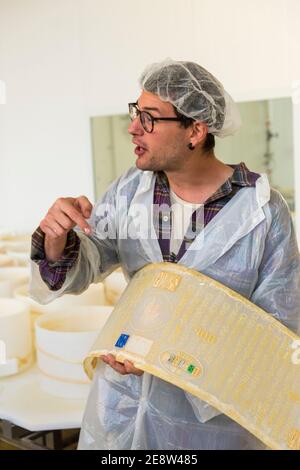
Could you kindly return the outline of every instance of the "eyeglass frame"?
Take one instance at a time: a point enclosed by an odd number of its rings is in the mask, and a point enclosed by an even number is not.
[[[134,103],[128,103],[129,113],[129,115],[132,122],[135,118],[131,118],[131,112],[130,114],[131,107],[132,107],[136,108],[137,114],[136,119],[138,116],[139,118],[142,126],[146,133],[152,133],[154,128],[154,123],[161,120],[164,121],[183,121],[183,118],[179,117],[155,117],[151,115],[152,114],[147,111],[143,111],[138,108],[138,103],[136,102],[132,102]],[[149,116],[151,121],[152,127],[150,131],[146,130],[143,123],[141,116],[143,113]]]

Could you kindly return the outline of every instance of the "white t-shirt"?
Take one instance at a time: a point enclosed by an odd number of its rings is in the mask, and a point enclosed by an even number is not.
[[[170,198],[172,209],[172,228],[170,244],[170,252],[177,255],[187,230],[190,223],[191,217],[193,213],[198,207],[203,206],[200,202],[199,204],[187,202],[176,195],[170,187]]]

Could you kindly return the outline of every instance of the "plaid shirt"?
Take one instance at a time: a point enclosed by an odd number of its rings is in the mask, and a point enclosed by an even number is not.
[[[242,187],[253,187],[260,175],[253,172],[249,171],[244,163],[236,165],[230,165],[234,170],[233,174],[202,206],[195,210],[192,215],[190,223],[177,255],[170,252],[170,242],[172,226],[172,216],[169,183],[166,175],[162,172],[157,173],[154,191],[153,204],[154,202],[153,219],[154,225],[164,261],[173,262],[178,262],[198,234]],[[78,257],[80,246],[80,240],[75,231],[71,230],[68,235],[66,246],[61,258],[55,263],[48,262],[45,256],[44,247],[44,234],[39,227],[32,235],[32,240],[31,259],[38,264],[41,276],[44,281],[51,290],[55,291],[61,288],[65,280],[67,272],[75,265]]]
[[[159,172],[157,176],[154,193],[154,225],[164,261],[171,262],[178,262],[199,233],[242,187],[254,187],[260,175],[250,171],[243,162],[237,165],[230,165],[235,171],[216,192],[206,200],[204,204],[196,210],[192,215],[190,223],[179,250],[177,254],[170,253],[170,243],[172,227],[172,216],[169,185],[168,180],[164,172]]]
[[[45,233],[38,227],[32,235],[31,252],[31,259],[39,265],[40,275],[49,288],[51,290],[55,291],[61,288],[65,280],[67,272],[74,266],[78,257],[80,246],[80,239],[72,229],[68,234],[67,242],[61,258],[56,263],[52,263],[47,260],[45,254],[44,247]]]

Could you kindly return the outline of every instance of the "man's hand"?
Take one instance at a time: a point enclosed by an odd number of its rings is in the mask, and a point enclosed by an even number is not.
[[[130,361],[125,360],[123,364],[119,362],[117,362],[115,358],[112,354],[107,354],[109,355],[105,355],[101,356],[101,359],[107,364],[111,366],[114,370],[118,372],[122,375],[133,374],[139,376],[143,375],[143,371],[136,368],[133,365]]]
[[[84,195],[77,198],[60,198],[55,201],[40,224],[40,228],[45,234],[45,253],[48,260],[54,262],[60,258],[64,250],[66,244],[68,232],[77,225],[87,234],[91,234],[91,228],[85,220],[90,217],[93,207],[89,200]]]

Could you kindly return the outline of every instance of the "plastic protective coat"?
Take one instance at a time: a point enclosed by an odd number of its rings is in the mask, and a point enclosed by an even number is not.
[[[196,238],[179,263],[213,278],[239,293],[265,310],[294,331],[299,331],[300,295],[300,259],[291,218],[285,201],[277,191],[270,189],[266,176],[262,175],[257,181],[256,187],[243,187],[208,224]],[[176,387],[155,377],[145,373],[140,377],[132,375],[122,376],[100,361],[94,377],[83,421],[79,445],[81,449],[258,449],[265,447],[246,430],[204,402]],[[39,302],[46,303],[65,293],[84,291],[90,283],[100,281],[121,264],[128,280],[141,268],[147,264],[163,261],[158,241],[155,235],[151,213],[155,176],[152,172],[131,169],[113,184],[95,207],[90,222],[94,233],[89,237],[79,232],[81,247],[77,263],[69,272],[63,286],[59,291],[51,292],[41,278],[36,264],[32,263],[31,295]],[[139,212],[148,215],[147,223],[140,223]],[[98,235],[108,229],[110,236],[106,238]],[[130,239],[124,233],[124,226],[130,234]]]

